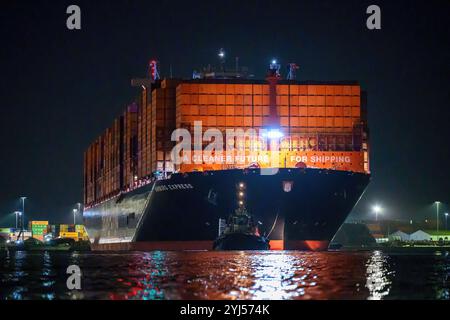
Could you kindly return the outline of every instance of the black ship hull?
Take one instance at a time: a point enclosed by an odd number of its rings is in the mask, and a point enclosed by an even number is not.
[[[260,234],[270,239],[270,249],[301,250],[324,250],[361,196],[369,182],[370,176],[366,174],[342,171],[315,169],[282,169],[272,175],[262,175],[259,169],[243,170],[238,169],[206,172],[194,172],[186,174],[173,174],[170,179],[160,180],[87,209],[84,213],[84,222],[94,249],[127,250],[212,250],[214,241],[218,237],[219,219],[224,219],[236,206],[236,184],[245,183],[245,205],[259,223]]]

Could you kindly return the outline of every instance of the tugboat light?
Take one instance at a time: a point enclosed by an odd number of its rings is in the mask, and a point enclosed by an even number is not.
[[[244,193],[242,192],[240,192],[239,195],[241,197],[243,197]]]
[[[239,187],[242,188],[244,188],[244,183],[240,182],[242,183],[239,183]]]
[[[243,201],[239,201],[239,205],[243,205]]]

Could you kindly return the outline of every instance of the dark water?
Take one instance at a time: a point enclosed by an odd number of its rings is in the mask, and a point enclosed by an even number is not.
[[[32,253],[28,252],[0,253],[0,299],[227,299],[450,299],[450,257],[445,250],[422,254],[410,252],[401,254],[386,254],[380,251],[366,252],[325,252],[321,253],[281,251],[261,252],[154,252],[105,253]],[[82,271],[81,290],[68,290],[66,284],[66,267],[74,264],[80,266]]]

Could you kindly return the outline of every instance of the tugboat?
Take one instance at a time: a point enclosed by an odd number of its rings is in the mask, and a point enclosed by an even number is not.
[[[265,237],[260,235],[258,228],[258,226],[253,217],[245,208],[243,199],[244,195],[243,189],[244,185],[241,183],[238,188],[239,203],[239,207],[231,214],[223,227],[219,227],[219,237],[214,241],[213,248],[215,250],[270,250],[269,240]]]
[[[253,217],[249,214],[245,208],[239,207],[241,208],[236,209],[234,213],[229,216],[225,229],[221,235],[214,241],[213,250],[270,250],[269,240],[260,235],[257,226],[254,222]]]

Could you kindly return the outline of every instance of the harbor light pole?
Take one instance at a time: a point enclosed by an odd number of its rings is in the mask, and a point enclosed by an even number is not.
[[[14,212],[16,219],[16,226],[15,228],[17,232],[18,226],[18,220],[20,215],[21,217],[21,213],[20,211],[16,211]]]
[[[74,225],[76,225],[76,214],[78,210],[77,209],[73,209],[73,215],[74,221]]]
[[[374,214],[375,212],[376,221],[378,221],[378,214],[381,213],[382,210],[380,206],[379,205],[375,205],[373,208]]]
[[[447,225],[447,220],[449,213],[445,212],[447,213],[444,213],[445,217],[445,229],[448,230]]]
[[[22,206],[21,221],[21,228],[23,240],[24,240],[24,230],[25,214],[25,201],[27,198],[23,196],[20,198],[22,202]]]
[[[437,232],[439,232],[439,206],[440,202],[439,201],[435,201],[437,211],[436,209],[436,219],[437,217],[436,225],[437,229],[436,227]]]

